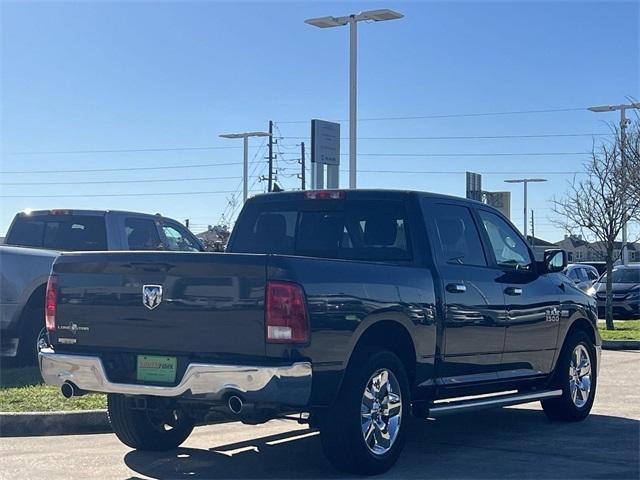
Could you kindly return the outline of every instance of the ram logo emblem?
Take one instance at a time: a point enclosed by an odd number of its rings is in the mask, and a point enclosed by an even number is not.
[[[162,300],[163,288],[161,285],[144,285],[142,291],[142,301],[144,306],[151,310],[152,310],[159,306]]]

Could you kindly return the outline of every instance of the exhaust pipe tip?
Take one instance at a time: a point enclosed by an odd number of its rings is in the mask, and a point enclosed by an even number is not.
[[[76,395],[76,390],[74,386],[71,382],[65,382],[61,387],[61,392],[64,397],[68,399]]]
[[[235,396],[230,396],[228,400],[228,407],[231,412],[237,415],[241,413],[243,409],[243,402],[241,398],[237,396],[233,395]]]

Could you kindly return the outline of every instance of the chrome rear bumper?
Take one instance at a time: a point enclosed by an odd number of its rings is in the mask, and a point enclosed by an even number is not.
[[[108,380],[104,367],[100,358],[96,356],[58,354],[48,347],[39,351],[40,370],[44,381],[48,384],[60,386],[66,382],[71,382],[79,389],[91,392],[116,393],[130,395],[146,395],[164,397],[181,397],[198,396],[215,401],[222,401],[230,395],[237,395],[242,397],[244,401],[259,403],[272,403],[291,406],[303,406],[307,404],[311,393],[312,373],[311,362],[300,362],[278,366],[256,366],[192,363],[187,368],[179,384],[174,386],[167,386],[113,383]]]

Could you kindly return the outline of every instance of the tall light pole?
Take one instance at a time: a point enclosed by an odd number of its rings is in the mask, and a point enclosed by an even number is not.
[[[329,16],[309,19],[305,20],[307,24],[321,28],[328,28],[349,25],[350,29],[350,57],[349,80],[349,181],[349,188],[355,189],[357,182],[357,66],[357,22],[362,21],[373,21],[375,22],[399,19],[403,17],[401,13],[388,9],[379,9],[338,17]]]
[[[593,106],[588,108],[588,110],[596,113],[616,111],[620,111],[620,150],[622,163],[624,165],[626,150],[626,128],[630,121],[626,117],[626,109],[640,109],[640,103],[632,103],[630,104],[611,105]],[[627,231],[626,211],[622,230],[622,261],[624,265],[628,264]]]
[[[228,134],[220,134],[219,136],[222,138],[228,138],[232,139],[239,138],[243,138],[244,153],[243,160],[243,202],[247,202],[248,194],[248,139],[251,137],[261,137],[270,136],[270,133],[266,132],[255,131],[253,132],[236,133]]]
[[[527,235],[528,205],[527,206],[528,198],[528,183],[541,182],[546,182],[548,179],[538,178],[526,178],[524,179],[513,179],[505,180],[506,183],[523,183],[524,187],[524,209],[523,207],[524,215],[523,230],[523,234],[526,239]]]

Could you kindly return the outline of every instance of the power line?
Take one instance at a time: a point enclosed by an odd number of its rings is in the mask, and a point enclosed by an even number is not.
[[[97,197],[119,197],[142,196],[163,196],[186,195],[195,195],[224,194],[233,193],[233,191],[229,190],[227,191],[204,191],[172,192],[135,193],[113,194],[73,194],[51,195],[48,194],[44,195],[0,195],[0,198],[74,198]],[[263,193],[260,191],[251,191],[251,193]]]
[[[231,210],[236,210],[238,202],[237,196],[241,187],[243,183],[242,177],[237,185],[235,190],[230,197],[227,197],[227,204],[221,215],[218,223],[221,224],[225,223],[227,216]],[[259,155],[262,155],[262,151],[266,144],[266,139],[262,138],[261,144],[256,150],[252,159],[249,163],[254,165],[251,172],[250,171],[249,177],[253,176],[256,172],[262,162],[256,161]]]
[[[444,114],[436,114],[416,116],[379,117],[369,117],[359,118],[358,122],[364,121],[405,120],[431,119],[446,118],[476,117],[510,115],[548,113],[553,113],[577,111],[586,111],[586,107],[577,107],[573,108],[550,109],[528,110],[507,111],[493,112],[466,113]],[[283,124],[306,123],[310,120],[297,120],[293,121],[278,121],[277,123]],[[347,121],[346,119],[336,121],[341,122]]]
[[[574,137],[582,137],[605,136],[613,135],[613,133],[576,133],[574,134],[541,134],[519,135],[493,135],[471,136],[429,136],[407,137],[358,137],[358,140],[438,140],[455,140],[478,139],[507,139],[530,138]],[[311,138],[307,136],[285,136],[279,138],[294,140],[306,140]],[[349,141],[348,137],[343,137],[340,141]]]
[[[489,156],[493,157],[502,156],[564,156],[587,155],[591,152],[520,152],[498,152],[496,153],[358,153],[359,156],[370,156],[383,157],[387,156],[402,157],[470,157]],[[340,156],[347,156],[349,153],[341,153]]]
[[[198,164],[180,165],[158,166],[133,167],[117,168],[93,169],[78,169],[62,170],[58,169],[54,170],[34,170],[12,171],[0,171],[0,174],[24,174],[55,173],[72,173],[95,172],[135,171],[143,170],[147,171],[152,170],[175,169],[191,168],[210,167],[237,165],[241,165],[243,162],[226,162],[224,163],[214,163]]]
[[[10,155],[42,155],[65,154],[90,154],[113,153],[127,153],[150,152],[188,151],[213,150],[239,149],[244,147],[230,146],[203,146],[201,147],[183,147],[149,148],[115,149],[93,150],[78,150],[56,151],[32,151],[14,152]]]
[[[49,185],[53,186],[60,185],[79,185],[83,184],[87,185],[94,184],[120,184],[143,183],[153,183],[176,182],[201,181],[218,180],[225,180],[243,178],[240,176],[226,176],[222,177],[208,177],[186,178],[160,179],[119,180],[81,181],[58,182],[57,180],[55,183],[50,181],[38,182],[0,182],[1,185],[12,185],[16,186],[20,185],[24,186],[33,185]]]
[[[387,153],[359,153],[360,156],[383,157],[480,157],[487,156],[494,157],[517,156],[566,156],[589,155],[590,152],[507,152],[481,153],[398,153],[391,152]],[[239,165],[243,162],[225,162],[223,163],[215,163],[161,166],[155,166],[95,169],[39,170],[5,171],[1,171],[0,174],[19,174],[62,173],[101,172],[124,171],[136,171],[154,169],[154,170],[171,169],[194,168],[235,165]],[[341,157],[349,154],[347,153],[341,153]]]
[[[529,171],[525,172],[519,171],[479,171],[475,172],[485,175],[516,175],[520,174],[529,175],[560,175],[583,174],[586,172],[578,171]],[[373,173],[396,174],[466,174],[466,171],[428,171],[406,170],[381,170],[359,169],[358,173]],[[348,170],[344,169],[340,172],[348,172]]]

